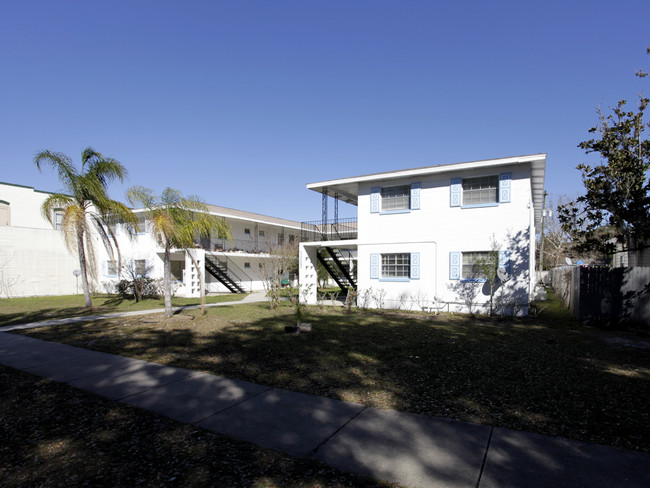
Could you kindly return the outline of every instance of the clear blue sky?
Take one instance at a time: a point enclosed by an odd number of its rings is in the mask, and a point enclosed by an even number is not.
[[[650,93],[650,82],[634,77],[637,69],[649,71],[650,1],[432,1],[150,1],[107,2],[6,0],[0,6],[0,180],[52,191],[62,188],[51,170],[39,174],[32,161],[35,153],[45,148],[65,153],[78,162],[82,148],[89,146],[121,161],[130,171],[127,183],[110,187],[111,197],[123,200],[126,187],[138,183],[159,192],[167,186],[200,196],[205,202],[299,220],[320,219],[320,196],[304,188],[308,182],[429,165],[544,152],[548,153],[546,186],[549,193],[576,195],[583,189],[576,165],[589,159],[575,146],[589,136],[587,130],[597,122],[595,106],[613,106],[620,97],[635,103],[638,92]],[[356,213],[341,204],[341,217]]]

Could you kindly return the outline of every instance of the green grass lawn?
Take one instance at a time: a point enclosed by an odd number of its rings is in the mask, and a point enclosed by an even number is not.
[[[342,308],[308,307],[306,321],[313,323],[313,332],[296,335],[284,334],[284,326],[294,323],[290,304],[284,301],[277,313],[261,303],[211,308],[206,316],[192,310],[168,320],[156,315],[23,331],[31,336],[293,390],[379,407],[458,419],[646,451],[650,451],[650,350],[642,345],[649,340],[647,332],[613,332],[584,327],[576,323],[552,296],[539,318],[503,320],[447,314],[433,315],[412,312],[357,310],[348,315]]]
[[[115,295],[98,295],[92,297],[93,307],[89,309],[84,307],[84,295],[51,296],[4,299],[0,299],[0,326],[2,326],[68,317],[130,311],[164,308],[164,299],[144,299],[138,302],[121,298]],[[229,294],[227,295],[215,295],[206,297],[206,303],[213,303],[242,300],[248,294]],[[200,304],[199,298],[185,298],[173,297],[172,302],[174,307]]]

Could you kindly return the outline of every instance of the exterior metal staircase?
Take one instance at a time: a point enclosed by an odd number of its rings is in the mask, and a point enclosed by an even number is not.
[[[351,257],[346,258],[339,249],[328,247],[319,248],[318,255],[318,259],[342,290],[346,292],[357,289],[356,279],[353,275],[351,263],[352,261]]]
[[[245,293],[245,292],[240,283],[237,282],[229,275],[226,267],[222,265],[217,261],[212,260],[209,256],[205,255],[205,269],[214,277],[233,293]]]

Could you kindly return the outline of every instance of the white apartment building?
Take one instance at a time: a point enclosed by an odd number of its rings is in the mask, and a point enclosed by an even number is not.
[[[206,293],[246,292],[264,290],[263,261],[274,258],[271,251],[278,246],[297,243],[300,235],[300,222],[207,204],[209,213],[225,220],[230,226],[231,239],[219,238],[215,236],[200,238],[195,248],[189,251],[178,249],[173,250],[171,256],[171,270],[176,296],[195,297],[199,295],[199,276],[203,277]],[[130,237],[120,223],[112,227],[122,254],[122,268],[131,267],[135,274],[156,278],[162,278],[164,248],[159,245],[146,220],[146,210],[136,208],[134,212],[139,218],[139,233]],[[103,252],[99,280],[102,291],[109,293],[114,291],[116,283],[128,273],[118,273],[117,262]],[[287,273],[284,278],[291,280],[297,279]],[[200,267],[202,273],[197,273],[194,262]]]
[[[0,297],[13,297],[72,294],[82,292],[75,272],[79,267],[77,256],[66,249],[61,225],[63,213],[55,210],[53,217],[54,226],[41,215],[41,206],[50,193],[26,186],[0,182]],[[230,225],[231,240],[214,237],[200,239],[196,247],[190,251],[202,271],[206,292],[249,292],[263,289],[262,263],[273,256],[269,252],[278,245],[296,243],[300,234],[300,223],[293,221],[208,204],[208,212],[224,219]],[[112,293],[118,280],[128,277],[125,269],[129,268],[139,275],[146,275],[154,279],[163,277],[163,251],[152,234],[146,221],[146,210],[134,209],[140,218],[139,233],[130,237],[120,223],[110,226],[116,236],[121,254],[121,266],[107,254],[98,236],[90,235],[95,251],[95,279],[90,278],[93,291]],[[182,249],[172,251],[172,271],[175,293],[180,296],[199,296],[198,274],[188,253]],[[288,280],[296,278],[286,274]]]
[[[490,295],[486,281],[477,274],[477,265],[496,245],[504,279],[494,296],[512,310],[525,314],[535,286],[535,233],[542,216],[546,153],[523,156],[432,166],[345,178],[309,184],[306,188],[323,194],[323,199],[332,198],[357,206],[357,219],[329,220],[325,214],[320,222],[304,223],[300,253],[300,284],[309,291],[303,301],[316,304],[316,265],[320,262],[337,274],[342,286],[355,290],[359,298],[372,297],[367,305],[376,307],[416,309],[424,305],[454,312],[486,312]]]

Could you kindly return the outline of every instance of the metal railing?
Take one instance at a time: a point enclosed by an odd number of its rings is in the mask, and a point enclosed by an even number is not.
[[[210,256],[213,261],[217,261],[221,263],[225,263],[226,272],[235,283],[244,289],[249,288],[245,291],[251,292],[253,289],[252,278],[236,265],[234,261],[230,259],[227,255],[220,251],[219,254]]]
[[[201,240],[201,246],[204,250],[214,252],[243,252],[257,254],[269,253],[275,246],[265,240],[259,240],[256,242],[252,239],[232,239],[234,240],[223,239]]]
[[[356,239],[358,235],[358,227],[357,218],[343,218],[345,219],[330,220],[325,223],[321,221],[301,222],[301,241],[306,242]]]

